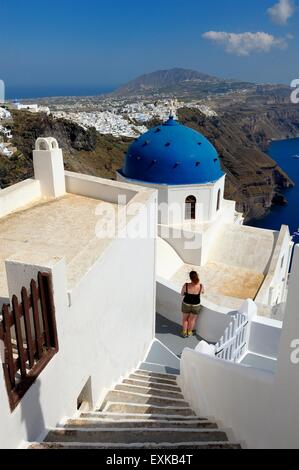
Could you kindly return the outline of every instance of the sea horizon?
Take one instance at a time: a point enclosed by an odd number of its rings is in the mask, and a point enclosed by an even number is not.
[[[43,99],[61,97],[74,97],[81,96],[79,97],[98,96],[110,93],[117,89],[118,85],[96,86],[98,85],[74,86],[65,85],[47,86],[32,86],[28,87],[12,86],[6,85],[6,100],[10,101],[15,100]]]

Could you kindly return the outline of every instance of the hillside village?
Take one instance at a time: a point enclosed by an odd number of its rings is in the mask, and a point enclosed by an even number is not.
[[[103,101],[101,106],[95,111],[82,111],[80,104],[74,104],[70,110],[69,105],[62,105],[59,110],[52,109],[52,117],[59,119],[65,119],[78,124],[85,129],[94,128],[101,134],[106,135],[111,135],[115,137],[122,137],[135,138],[141,135],[148,130],[147,126],[153,120],[157,120],[162,121],[166,119],[169,113],[170,100],[165,100],[150,102],[137,101],[128,103],[117,100],[112,102],[108,99]],[[11,113],[6,108],[0,108],[0,135],[3,139],[4,143],[0,147],[0,153],[8,158],[12,156],[13,152],[4,144],[8,139],[12,139],[11,130],[2,125],[1,122],[9,122],[12,118]],[[176,101],[174,105],[176,111],[185,107],[197,109],[205,115],[209,117],[217,116],[217,113],[208,106],[197,102],[180,103]],[[11,107],[18,111],[24,111],[36,113],[41,112],[49,115],[51,111],[48,106],[41,106],[33,102],[24,104],[14,103]]]
[[[0,107],[0,155],[2,155],[8,158],[9,158],[13,155],[13,151],[11,150],[11,146],[10,142],[12,138],[12,135],[10,127],[8,127],[12,120],[12,117],[10,112],[6,109],[2,107]]]
[[[0,120],[0,124],[8,134],[0,134],[1,143],[0,158],[0,186],[5,187],[32,175],[32,162],[31,153],[37,135],[52,135],[59,140],[65,152],[66,168],[71,171],[76,171],[114,179],[115,172],[121,165],[129,143],[154,125],[164,120],[171,107],[181,122],[201,132],[213,142],[219,153],[222,165],[227,173],[226,198],[236,200],[238,209],[245,213],[246,220],[263,216],[273,204],[285,203],[284,189],[293,185],[292,181],[265,152],[267,146],[271,138],[283,138],[297,135],[298,111],[286,105],[253,105],[244,109],[238,104],[232,105],[228,110],[225,103],[208,97],[205,101],[172,101],[163,96],[158,99],[142,97],[115,97],[108,95],[104,97],[96,97],[44,99],[36,102],[26,100],[21,110],[16,109],[15,103],[7,103],[2,114],[10,113],[13,118]]]
[[[165,120],[169,114],[170,99],[151,102],[138,101],[129,103],[116,101],[110,103],[106,111],[107,103],[104,99],[103,107],[103,111],[91,112],[84,112],[75,109],[71,112],[67,111],[54,112],[53,115],[58,118],[68,119],[86,128],[91,127],[95,127],[98,132],[102,134],[110,134],[115,137],[119,137],[123,136],[128,137],[135,138],[146,132],[148,123],[155,119],[161,121]],[[205,115],[211,117],[218,115],[208,106],[191,101],[186,103],[182,102],[174,102],[175,111],[187,107],[197,109]]]

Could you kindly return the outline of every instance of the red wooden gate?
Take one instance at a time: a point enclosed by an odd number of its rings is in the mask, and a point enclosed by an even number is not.
[[[51,275],[46,273],[38,273],[38,282],[32,279],[29,294],[26,288],[21,289],[21,303],[15,295],[12,299],[11,306],[5,304],[2,309],[2,319],[0,323],[0,338],[4,343],[4,361],[3,366],[5,379],[11,410],[15,409],[28,390],[46,366],[58,351],[58,342]]]

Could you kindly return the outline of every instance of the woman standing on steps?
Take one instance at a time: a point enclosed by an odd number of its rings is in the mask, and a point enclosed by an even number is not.
[[[195,328],[196,322],[201,309],[201,295],[205,293],[204,286],[201,284],[198,273],[193,270],[190,274],[191,283],[186,283],[183,287],[181,294],[184,298],[182,306],[183,320],[183,326],[182,337],[184,338],[191,337]]]

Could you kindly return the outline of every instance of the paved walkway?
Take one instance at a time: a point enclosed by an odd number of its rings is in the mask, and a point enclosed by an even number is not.
[[[156,338],[160,341],[178,357],[180,358],[183,351],[186,347],[193,349],[197,346],[199,341],[201,341],[201,337],[193,337],[185,339],[180,336],[182,328],[175,323],[170,321],[164,317],[157,313],[156,322]]]
[[[184,339],[180,336],[181,331],[181,327],[162,316],[157,313],[156,324],[156,341],[153,345],[145,363],[142,365],[142,369],[145,370],[161,373],[178,374],[180,373],[180,360],[182,352],[186,348],[194,349],[202,339],[198,336]],[[240,364],[244,366],[269,371],[274,373],[277,366],[277,362],[275,359],[255,354],[249,351]]]
[[[180,359],[183,351],[186,347],[193,349],[196,347],[201,338],[197,337],[192,337],[184,340],[180,335],[181,331],[181,327],[175,323],[171,322],[161,315],[157,314],[156,323],[156,340],[153,344],[151,349],[145,361],[140,367],[144,370],[153,371],[158,373],[179,374],[180,372]]]

